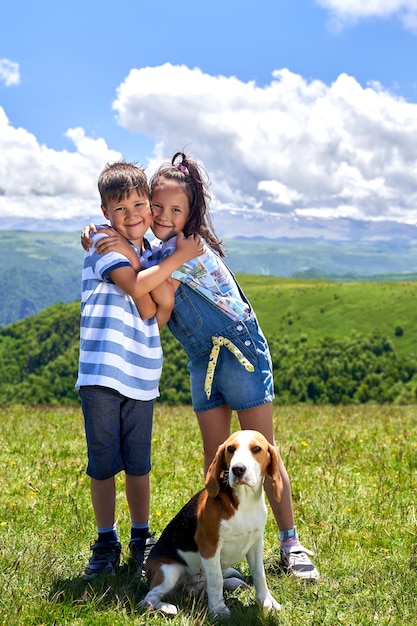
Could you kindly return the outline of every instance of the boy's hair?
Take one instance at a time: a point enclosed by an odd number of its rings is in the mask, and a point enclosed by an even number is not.
[[[202,236],[205,240],[221,256],[225,256],[220,241],[215,233],[210,214],[208,205],[210,198],[208,191],[208,176],[204,169],[193,160],[189,158],[182,152],[177,152],[173,157],[170,163],[163,164],[155,173],[151,178],[149,184],[152,198],[152,192],[158,184],[161,179],[172,180],[182,186],[188,198],[190,207],[190,212],[187,221],[183,230],[186,236],[196,233]]]
[[[122,160],[111,164],[107,164],[99,176],[98,183],[98,188],[103,206],[107,208],[110,201],[120,202],[136,188],[138,194],[144,194],[148,197],[150,197],[149,185],[143,168],[131,163]]]

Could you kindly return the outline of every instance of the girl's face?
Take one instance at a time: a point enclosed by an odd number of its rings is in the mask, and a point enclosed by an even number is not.
[[[153,215],[153,223],[152,230],[156,238],[165,241],[176,235],[183,230],[188,219],[190,211],[188,196],[186,194],[183,187],[176,182],[171,180],[161,179],[153,189],[151,202]]]

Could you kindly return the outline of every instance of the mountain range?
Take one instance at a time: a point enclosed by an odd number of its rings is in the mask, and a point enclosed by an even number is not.
[[[213,211],[213,219],[218,235],[226,240],[243,237],[253,238],[258,237],[275,240],[283,238],[296,239],[307,239],[337,242],[366,243],[380,241],[411,243],[417,243],[417,216],[415,225],[395,221],[379,220],[370,221],[339,217],[326,218],[279,214],[272,212],[242,212],[235,210]],[[87,222],[101,222],[103,216],[96,215],[83,218],[60,220],[28,220],[17,217],[9,217],[2,219],[2,230],[28,230],[34,232],[58,231],[63,232],[80,231]]]
[[[363,222],[346,219],[330,220],[281,218],[280,236],[256,220],[247,220],[232,236],[229,228],[221,234],[227,253],[226,261],[234,273],[295,277],[324,278],[341,282],[379,280],[417,280],[417,230],[415,226],[393,222]],[[0,327],[32,315],[57,302],[69,303],[80,298],[81,272],[83,253],[80,243],[80,229],[67,231],[62,224],[61,231],[53,231],[51,223],[33,221],[32,225],[25,221],[25,230],[0,230],[0,278],[3,289],[0,304]],[[247,232],[244,237],[238,232]]]

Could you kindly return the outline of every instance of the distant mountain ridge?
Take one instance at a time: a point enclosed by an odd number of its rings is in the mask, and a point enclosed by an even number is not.
[[[224,239],[227,256],[226,261],[234,273],[291,277],[325,278],[342,282],[354,280],[417,280],[417,229],[411,226],[397,224],[389,239],[387,230],[381,227],[374,239],[356,241],[352,230],[351,238],[330,240],[324,237],[302,237],[298,231],[298,236],[266,237],[255,232],[250,237],[242,235]],[[81,276],[83,253],[80,243],[80,231],[68,232],[32,230],[2,230],[0,234],[0,278],[3,289],[0,301],[0,327],[34,314],[57,302],[68,303],[80,298]],[[371,230],[367,229],[367,237],[371,236]]]
[[[258,237],[275,240],[287,240],[308,239],[332,242],[373,242],[380,241],[417,243],[417,231],[416,224],[401,223],[393,220],[380,220],[374,221],[354,219],[346,217],[333,217],[329,218],[279,214],[274,212],[242,212],[238,210],[221,209],[213,212],[213,219],[218,235],[227,240],[243,237],[253,239]],[[102,215],[98,214],[94,216],[79,217],[75,219],[69,218],[65,220],[48,220],[24,219],[17,217],[10,217],[2,218],[2,231],[9,230],[13,231],[26,230],[41,232],[55,231],[60,232],[80,232],[83,226],[88,222],[102,223]]]

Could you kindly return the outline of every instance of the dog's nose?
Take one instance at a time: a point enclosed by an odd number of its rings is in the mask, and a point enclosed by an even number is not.
[[[236,478],[241,478],[244,474],[246,470],[246,466],[245,466],[242,464],[237,464],[232,467],[232,472]]]

